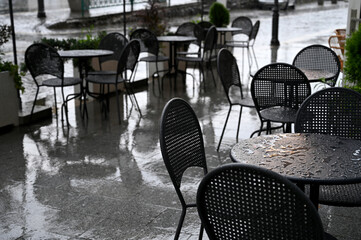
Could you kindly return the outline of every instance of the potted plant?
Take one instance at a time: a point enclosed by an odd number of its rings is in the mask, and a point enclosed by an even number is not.
[[[230,15],[229,11],[223,4],[218,2],[214,2],[211,6],[209,12],[209,18],[211,23],[217,27],[226,27],[230,22]]]
[[[7,25],[0,25],[0,128],[5,127],[11,125],[18,125],[19,121],[18,114],[20,102],[19,101],[19,90],[23,92],[24,88],[18,66],[8,61],[2,59],[3,52],[1,50],[2,45],[9,41],[11,32],[11,28]]]
[[[360,69],[361,63],[361,26],[356,31],[352,33],[352,35],[346,39],[345,50],[345,54],[346,56],[343,69],[344,73],[345,87],[350,88],[361,93],[361,67]]]

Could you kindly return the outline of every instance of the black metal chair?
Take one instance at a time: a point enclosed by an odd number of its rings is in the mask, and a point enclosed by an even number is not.
[[[239,129],[241,120],[242,112],[242,107],[249,107],[254,108],[255,106],[252,97],[244,97],[242,87],[237,61],[230,51],[224,48],[219,51],[217,58],[217,70],[228,100],[229,104],[229,110],[226,119],[219,142],[217,149],[218,152],[219,150],[226,127],[231,110],[234,105],[239,105],[240,109],[237,132],[236,139],[238,142]],[[240,92],[240,96],[234,97],[231,91],[235,88]]]
[[[356,139],[361,140],[361,94],[352,90],[344,88],[335,87],[321,90],[313,94],[308,98],[304,102],[300,107],[297,114],[295,125],[295,132],[304,133],[325,134],[338,136],[344,138]],[[345,185],[321,185],[319,193],[319,202],[322,204],[338,206],[348,206],[350,207],[361,206],[361,184],[349,184]]]
[[[286,132],[291,132],[291,124],[295,122],[298,108],[302,103],[311,93],[310,83],[304,73],[295,66],[285,63],[274,63],[262,67],[254,76],[251,82],[251,92],[253,100],[261,122],[260,129],[252,134],[251,138],[257,131],[259,136],[263,130],[264,132],[263,125],[265,121],[267,123],[266,134],[270,134],[272,129],[271,122],[280,123],[283,125],[282,126],[286,125]]]
[[[198,25],[192,22],[188,22],[181,24],[177,29],[177,30],[175,34],[181,36],[188,36],[197,38],[197,40],[193,42],[192,43],[198,47],[198,51],[194,52],[187,51],[191,43],[188,43],[183,44],[183,51],[177,51],[177,55],[186,55],[193,54],[200,55],[203,35],[202,34],[203,29]]]
[[[293,65],[301,69],[316,70],[325,70],[333,74],[333,76],[324,79],[325,83],[333,87],[336,83],[340,72],[341,66],[339,59],[337,55],[331,48],[321,45],[311,45],[306,47],[297,53],[293,61]]]
[[[99,69],[100,67],[99,71],[94,71],[88,72],[88,76],[90,74],[116,74],[117,70],[116,69],[112,70],[103,70],[102,68],[104,63],[108,62],[109,61],[118,61],[122,53],[122,51],[128,42],[127,38],[122,34],[117,32],[113,32],[108,34],[103,38],[101,40],[98,47],[100,49],[113,51],[114,53],[113,55],[100,57],[98,59]]]
[[[116,94],[117,105],[119,124],[121,121],[120,110],[119,95],[119,91],[117,88],[120,83],[124,84],[124,86],[129,97],[131,98],[133,105],[135,104],[141,116],[141,112],[133,90],[131,84],[129,84],[132,78],[135,73],[135,69],[138,59],[140,52],[140,44],[138,40],[131,40],[124,48],[120,57],[118,60],[117,71],[115,74],[97,75],[99,74],[93,75],[89,75],[86,79],[87,87],[88,89],[88,83],[91,83],[103,85],[114,85]],[[103,98],[108,98],[109,92],[104,94]],[[109,106],[106,107],[109,109]]]
[[[57,105],[56,88],[61,88],[62,101],[61,110],[61,119],[63,122],[63,111],[65,111],[66,121],[69,126],[68,113],[68,109],[67,102],[78,97],[79,97],[80,101],[83,94],[83,90],[82,79],[78,78],[70,77],[64,77],[64,64],[62,59],[56,50],[50,46],[40,43],[35,43],[28,47],[25,53],[25,62],[28,69],[37,87],[35,97],[31,111],[31,120],[33,115],[40,88],[43,87],[52,87],[54,91],[54,100],[56,116],[58,116]],[[77,84],[80,88],[80,92],[72,94],[65,96],[64,87],[77,86]]]
[[[151,63],[155,63],[156,69],[156,70],[152,75],[153,85],[154,87],[154,80],[155,78],[160,79],[159,73],[160,73],[158,65],[159,62],[169,62],[169,57],[165,56],[159,54],[159,43],[156,35],[152,32],[146,29],[136,29],[130,36],[130,40],[136,39],[140,41],[141,49],[141,53],[146,53],[149,55],[142,57],[140,57],[139,61],[142,61]]]
[[[196,203],[186,203],[180,188],[184,172],[191,167],[198,167],[203,169],[205,175],[207,172],[207,167],[204,146],[202,132],[197,117],[189,104],[181,98],[174,98],[167,103],[163,110],[160,121],[160,145],[163,158],[166,167],[182,206],[182,212],[176,232],[175,239],[179,239],[180,232],[183,224],[187,209],[191,207],[196,207]],[[199,239],[202,239],[203,231],[203,226],[201,226]]]
[[[205,42],[205,40],[208,30],[214,25],[211,22],[207,21],[201,21],[196,24],[201,27],[203,29],[203,33],[201,38],[203,42],[204,40]]]
[[[252,56],[256,64],[256,68],[258,69],[258,65],[255,53],[253,48],[259,29],[260,25],[260,21],[258,19],[253,26],[253,24],[250,18],[243,16],[237,17],[232,23],[232,27],[238,27],[243,29],[240,31],[232,32],[233,39],[226,42],[226,48],[242,48],[242,72],[244,72],[244,49],[247,49],[247,54],[249,66],[249,73],[251,73],[252,63]]]
[[[216,43],[217,37],[217,31],[216,29],[213,25],[208,31],[204,42],[204,46],[202,51],[201,56],[177,56],[177,64],[181,61],[190,62],[196,64],[198,64],[200,71],[201,75],[203,76],[203,80],[204,88],[205,90],[205,81],[203,65],[206,64],[206,67],[211,71],[213,82],[214,80],[214,84],[216,87],[216,83],[212,67],[212,63],[211,61],[214,48]]]
[[[232,239],[305,239],[311,240],[336,239],[324,232],[322,223],[319,215],[315,207],[305,194],[293,183],[284,177],[276,173],[266,169],[250,165],[236,163],[221,166],[212,171],[205,176],[199,186],[197,194],[197,205],[198,213],[200,217],[208,236],[210,240],[219,239],[225,240]]]

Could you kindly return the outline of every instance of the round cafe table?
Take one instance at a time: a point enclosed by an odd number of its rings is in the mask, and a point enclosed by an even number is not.
[[[232,161],[260,166],[281,174],[297,184],[303,189],[305,184],[310,184],[310,199],[316,206],[318,205],[319,185],[361,183],[361,141],[358,140],[344,139],[334,136],[326,135],[290,133],[288,134],[278,134],[261,136],[244,140],[235,145],[231,150],[230,154]]]
[[[306,69],[300,68],[301,71],[305,74],[309,81],[310,82],[321,82],[323,79],[326,80],[331,78],[334,77],[335,74],[332,73],[326,70],[318,69],[320,70],[314,69]]]
[[[232,33],[240,31],[242,31],[242,28],[236,27],[216,27],[217,32],[220,33],[220,42],[223,46],[225,44],[226,40],[226,33],[228,32]]]
[[[172,71],[172,69],[175,69],[177,49],[177,44],[182,43],[192,42],[198,40],[194,37],[186,36],[168,35],[170,36],[158,36],[157,38],[159,42],[167,42],[170,44],[169,49],[169,73],[173,72]]]
[[[74,50],[68,50],[58,51],[59,55],[63,58],[75,58],[79,60],[79,74],[80,78],[84,81],[86,76],[87,76],[88,70],[87,61],[92,58],[95,57],[109,56],[113,54],[114,54],[114,52],[109,50],[95,49],[78,49]],[[85,113],[88,118],[87,106],[86,105],[86,101],[84,101],[84,110],[82,116],[83,118]],[[83,99],[86,99],[86,93],[87,95],[86,89],[83,85],[82,89],[85,89],[85,90],[82,90],[83,94]]]

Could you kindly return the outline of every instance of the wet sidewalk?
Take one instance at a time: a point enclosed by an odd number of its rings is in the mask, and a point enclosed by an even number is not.
[[[230,148],[234,145],[239,111],[235,107],[231,115],[219,153],[216,149],[228,108],[228,104],[218,79],[217,88],[213,86],[210,73],[206,77],[207,88],[205,92],[199,81],[198,70],[190,70],[196,77],[194,83],[191,77],[187,77],[185,85],[179,84],[176,91],[170,90],[167,84],[163,93],[159,95],[157,85],[150,84],[144,89],[138,89],[136,96],[139,102],[143,117],[133,108],[127,96],[123,96],[122,113],[122,122],[119,126],[115,99],[111,98],[109,119],[101,115],[101,106],[96,102],[88,102],[89,120],[84,120],[80,117],[79,108],[73,105],[70,108],[70,127],[63,127],[60,120],[54,118],[29,126],[18,127],[0,136],[0,239],[141,239],[173,239],[181,211],[181,206],[166,170],[161,156],[158,138],[159,120],[164,104],[173,97],[181,97],[190,103],[197,115],[203,132],[208,166],[210,170],[223,164],[231,162],[229,155]],[[298,51],[310,44],[320,44],[327,45],[328,36],[337,28],[346,28],[347,3],[340,2],[335,6],[326,1],[324,7],[319,7],[315,4],[303,9],[281,13],[279,38],[281,45],[277,52],[277,61],[290,63]],[[321,205],[319,211],[326,231],[332,234],[340,240],[361,240],[361,208],[352,208],[330,207]],[[260,67],[274,60],[276,52],[270,49],[272,12],[267,11],[232,11],[231,19],[239,15],[249,15],[253,21],[261,19],[261,27],[255,46],[258,63]],[[191,210],[187,213],[180,239],[198,239],[200,222],[196,210]],[[256,111],[244,108],[242,117],[240,139],[246,139],[260,125]],[[202,175],[200,171],[193,170],[185,174],[182,187],[188,199],[195,199],[196,187]],[[30,34],[26,33],[20,46],[24,48],[30,41]],[[241,51],[234,51],[241,68]],[[244,85],[248,86],[248,77],[242,80]],[[176,18],[171,23],[184,21]]]

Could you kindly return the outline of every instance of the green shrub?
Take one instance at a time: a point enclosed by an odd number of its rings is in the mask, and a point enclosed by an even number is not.
[[[346,62],[345,60],[343,71],[344,69],[344,78],[346,82],[346,87],[351,88],[359,92],[361,92],[361,40],[361,25],[358,30],[354,32],[351,36],[346,39],[345,49],[346,55]]]
[[[104,31],[98,32],[97,35],[92,34],[92,28],[90,28],[84,36],[78,39],[73,38],[58,40],[60,39],[47,38],[43,38],[42,37],[41,42],[51,46],[57,49],[58,50],[66,50],[85,49],[97,49],[99,45],[102,38],[106,36],[107,33]],[[73,64],[76,68],[78,65],[78,61],[77,59],[73,59]],[[88,67],[90,67],[90,60],[89,59],[88,63]]]
[[[230,21],[230,14],[227,8],[222,4],[218,2],[214,2],[211,6],[210,8],[209,15],[210,22],[217,27],[224,27],[228,25]]]
[[[25,76],[23,72],[19,72],[19,67],[11,62],[2,60],[1,55],[3,55],[3,53],[1,50],[2,45],[9,41],[11,34],[11,30],[10,26],[6,25],[0,25],[0,68],[0,72],[5,71],[9,71],[14,80],[16,90],[17,89],[22,91],[20,92],[24,92],[24,88],[21,76]]]

